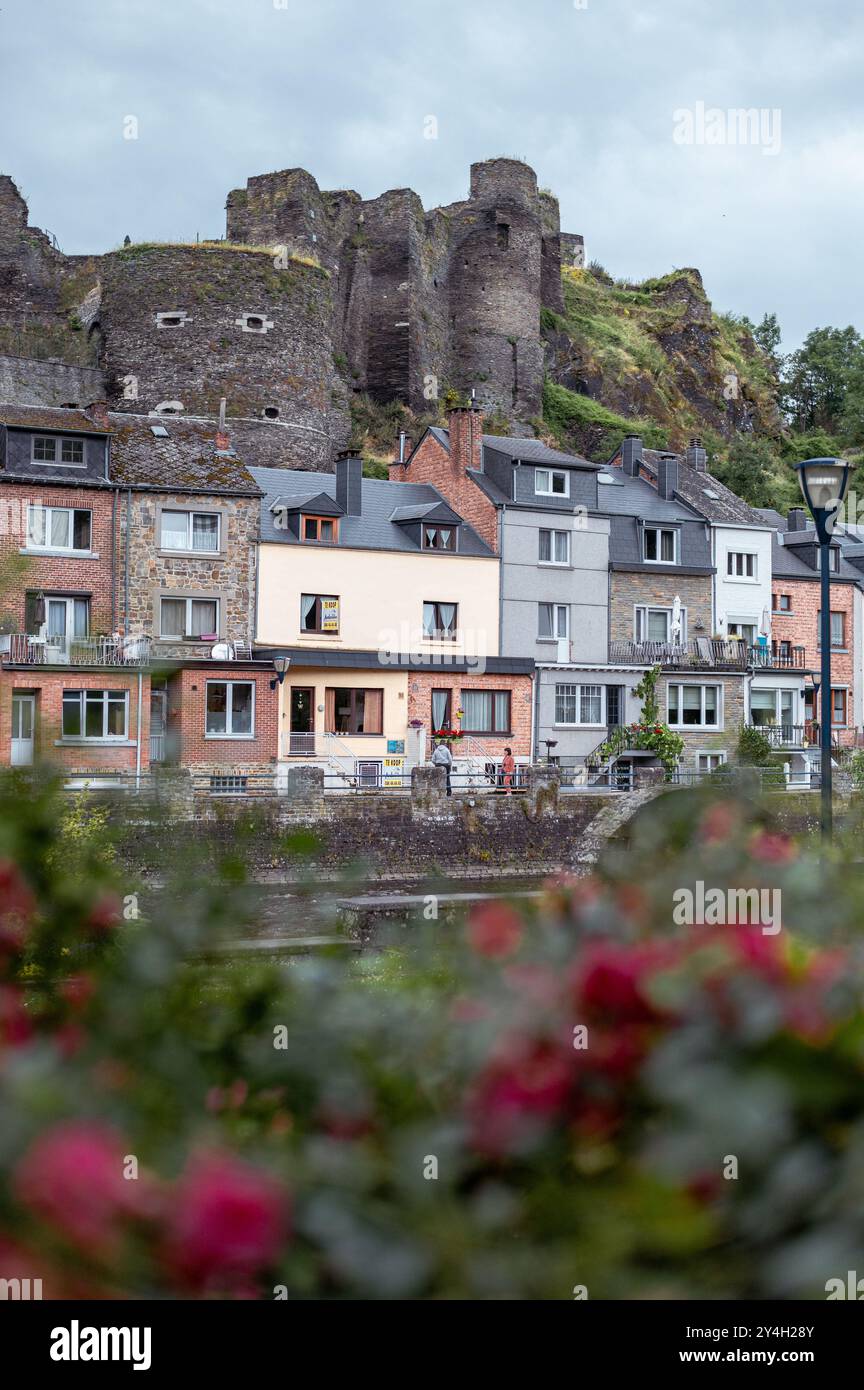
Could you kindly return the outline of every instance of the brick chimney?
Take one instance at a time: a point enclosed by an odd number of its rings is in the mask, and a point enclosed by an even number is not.
[[[226,398],[221,398],[220,403],[219,420],[217,429],[215,442],[217,452],[228,452],[230,448],[230,436],[227,430],[226,421]]]
[[[643,444],[641,437],[634,435],[629,435],[624,438],[621,447],[622,470],[629,476],[638,477],[642,460]]]
[[[99,400],[89,404],[86,408],[84,413],[96,424],[101,427],[106,429],[110,427],[107,401],[103,400]]]
[[[482,471],[482,433],[483,417],[480,408],[476,405],[466,408],[461,407],[451,410],[449,418],[449,433],[451,466],[458,477],[464,478],[469,470]]]
[[[707,471],[707,452],[702,444],[701,438],[695,436],[690,438],[689,444],[686,453],[686,463],[697,471]]]

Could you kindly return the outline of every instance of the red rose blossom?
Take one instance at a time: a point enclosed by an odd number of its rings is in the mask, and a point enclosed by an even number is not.
[[[479,954],[494,959],[513,955],[521,943],[523,923],[519,915],[508,903],[481,903],[471,911],[468,922],[468,939],[473,950]]]
[[[251,1280],[275,1260],[288,1230],[289,1203],[286,1191],[272,1176],[228,1154],[212,1152],[193,1157],[176,1186],[169,1216],[166,1250],[167,1262],[182,1285],[201,1291],[215,1289],[238,1291],[248,1287]]]
[[[19,1201],[46,1222],[89,1254],[109,1254],[119,1235],[119,1222],[142,1205],[142,1179],[125,1179],[124,1160],[127,1149],[116,1132],[105,1124],[93,1121],[72,1121],[58,1124],[38,1137],[18,1162],[13,1177],[13,1189]]]

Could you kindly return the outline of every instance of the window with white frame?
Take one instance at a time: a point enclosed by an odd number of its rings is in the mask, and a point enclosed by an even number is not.
[[[219,551],[220,525],[219,513],[196,512],[164,509],[161,514],[160,543],[162,549],[206,553],[214,553]]]
[[[565,530],[539,529],[539,562],[543,564],[567,566],[570,562],[570,533]]]
[[[42,464],[48,463],[62,466],[83,468],[85,464],[83,439],[46,436],[34,436],[31,462]]]
[[[757,554],[748,552],[728,551],[727,556],[727,577],[746,579],[757,579]]]
[[[839,572],[840,552],[839,547],[829,547],[829,570],[833,572]]]
[[[569,496],[569,474],[564,470],[541,468],[535,468],[534,475],[534,485],[535,495],[544,496],[558,496],[565,497]]]
[[[643,560],[647,563],[676,564],[678,555],[678,531],[674,528],[655,527],[647,526],[643,532]]]
[[[254,707],[255,684],[249,681],[208,681],[206,689],[205,737],[254,738]]]
[[[88,509],[46,506],[35,504],[27,507],[27,525],[26,548],[34,550],[53,550],[74,553],[85,553],[90,551],[92,531],[92,512]]]
[[[668,690],[668,722],[671,727],[681,728],[692,727],[720,727],[720,717],[722,690],[720,686],[685,683],[670,683]]]
[[[697,752],[696,757],[696,765],[697,771],[705,773],[713,772],[726,763],[727,759],[727,754],[725,750],[713,751]]]
[[[555,725],[583,725],[602,726],[605,721],[605,687],[595,684],[555,684]]]
[[[569,637],[569,604],[539,603],[538,608],[538,639],[543,640],[554,640]]]
[[[160,601],[160,637],[176,640],[189,636],[193,638],[217,636],[219,629],[219,601],[215,599],[197,599],[189,597],[176,598],[163,597]]]
[[[100,741],[126,738],[128,727],[128,692],[123,690],[73,689],[62,691],[62,737],[67,738]]]
[[[750,723],[757,727],[778,726],[791,727],[794,723],[795,701],[795,692],[791,690],[753,687],[750,693]]]
[[[668,642],[671,637],[672,609],[639,605],[635,608],[634,629],[634,640],[638,642],[656,641],[661,642]],[[680,641],[686,640],[686,609],[682,607],[680,617],[681,626]]]

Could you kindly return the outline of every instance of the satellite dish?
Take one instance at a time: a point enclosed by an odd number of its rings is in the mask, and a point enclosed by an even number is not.
[[[226,642],[219,642],[212,647],[210,654],[213,660],[224,661],[233,659],[233,650],[230,644]]]

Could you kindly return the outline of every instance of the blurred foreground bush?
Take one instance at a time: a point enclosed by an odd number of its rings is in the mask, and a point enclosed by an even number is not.
[[[625,851],[612,849],[597,877],[553,884],[530,913],[500,903],[476,908],[462,928],[421,922],[399,929],[399,944],[356,960],[314,958],[288,965],[205,965],[199,954],[250,910],[239,853],[216,879],[179,864],[169,908],[150,920],[123,917],[132,894],[112,858],[106,824],[64,804],[51,787],[10,774],[0,788],[0,1278],[42,1278],[45,1297],[534,1298],[645,1298],[825,1297],[825,1281],[864,1267],[864,1044],[859,869],[840,857],[826,866],[767,825],[757,808],[701,792],[672,792],[644,812]],[[700,879],[710,886],[781,890],[781,929],[673,923],[673,894]]]

